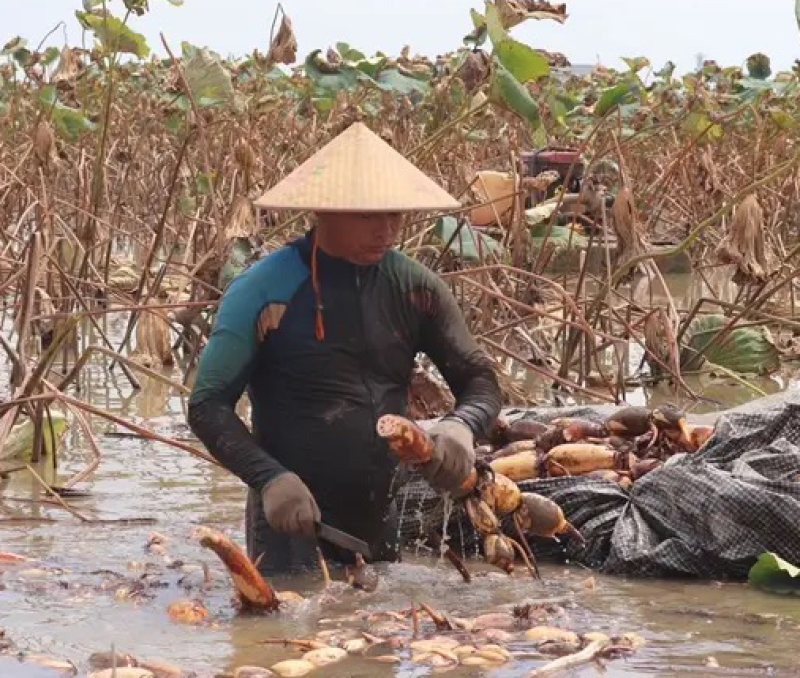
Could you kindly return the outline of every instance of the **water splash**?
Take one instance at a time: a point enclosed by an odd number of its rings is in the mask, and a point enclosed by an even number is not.
[[[403,497],[398,517],[397,526],[396,543],[400,544],[402,539],[402,535],[406,513],[408,498],[410,487],[406,484],[401,490]]]
[[[450,519],[455,505],[453,499],[449,494],[445,494],[442,499],[442,505],[443,509],[442,514],[442,535],[438,559],[440,563],[444,559],[444,555],[449,546],[450,534],[449,536],[448,530]]]
[[[419,557],[420,553],[420,549],[425,542],[425,538],[422,533],[425,522],[425,513],[424,509],[425,505],[425,496],[424,492],[420,492],[417,506],[413,513],[414,518],[417,522],[418,528],[418,534],[415,543],[415,556]]]

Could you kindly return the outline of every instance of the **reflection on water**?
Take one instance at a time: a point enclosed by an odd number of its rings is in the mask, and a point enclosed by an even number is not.
[[[119,430],[103,419],[91,419],[102,451],[102,463],[93,477],[80,485],[90,496],[69,500],[85,516],[108,518],[153,518],[155,525],[85,524],[61,510],[7,500],[37,496],[39,489],[27,474],[15,474],[1,487],[0,520],[8,515],[57,519],[53,522],[13,524],[0,522],[0,550],[21,553],[42,561],[31,565],[0,568],[0,625],[21,649],[72,660],[85,672],[88,655],[112,648],[144,658],[156,658],[209,674],[244,664],[268,665],[293,655],[288,649],[262,644],[263,639],[308,636],[319,631],[318,621],[358,610],[399,610],[424,601],[454,616],[466,617],[527,601],[557,600],[566,613],[552,622],[580,631],[637,632],[646,638],[648,645],[629,659],[608,664],[606,676],[709,674],[706,664],[712,656],[722,668],[720,675],[736,675],[736,670],[772,671],[772,675],[790,675],[795,666],[800,610],[795,601],[763,595],[738,584],[640,580],[599,576],[579,567],[543,566],[544,583],[533,582],[521,573],[513,577],[491,573],[465,585],[447,564],[415,558],[382,569],[381,586],[371,595],[337,586],[325,602],[312,599],[293,612],[273,617],[243,617],[235,614],[230,583],[215,557],[192,540],[191,531],[198,524],[216,525],[242,544],[245,490],[236,478],[181,451],[140,439],[113,435]],[[80,377],[80,398],[170,436],[187,437],[184,400],[176,391],[142,376],[142,391],[133,393],[119,368],[109,373],[98,359]],[[332,676],[426,675],[425,671],[405,665],[387,666],[351,659],[313,674]],[[202,629],[177,625],[166,617],[168,603],[183,598],[203,598],[215,622]],[[53,480],[59,483],[86,465],[91,455],[77,425],[67,433],[65,452]],[[692,388],[727,407],[752,399],[746,388],[696,381]],[[0,659],[0,676],[33,678],[54,673],[9,659]],[[675,397],[664,387],[632,391],[629,402],[658,402]],[[686,309],[703,292],[676,278],[675,304]],[[313,578],[279,582],[279,587],[312,595],[320,592],[321,582]],[[167,558],[144,549],[152,530],[168,536]],[[143,578],[150,583],[145,597],[123,599],[117,594]],[[539,664],[531,660],[491,672],[495,676],[521,675]],[[211,567],[212,579],[209,590],[200,589],[203,562]],[[771,392],[781,387],[780,381],[761,380],[758,387]],[[120,336],[125,322],[119,318],[108,328],[113,336]],[[595,667],[587,667],[573,675],[598,675]],[[0,364],[0,379],[7,376],[8,364]],[[588,576],[595,576],[595,588],[584,585]],[[473,562],[470,569],[485,570],[481,562]],[[696,412],[716,409],[706,402]],[[787,384],[794,377],[788,372],[781,377]],[[180,380],[179,370],[165,374]],[[479,675],[465,671],[451,675]]]

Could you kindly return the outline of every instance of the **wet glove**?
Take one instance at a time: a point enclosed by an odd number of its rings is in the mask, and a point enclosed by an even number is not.
[[[457,493],[461,486],[468,477],[475,461],[474,440],[471,429],[459,419],[451,418],[443,418],[427,432],[434,443],[434,451],[432,459],[428,462],[419,466],[419,471],[434,489],[453,493]]]
[[[315,532],[315,524],[321,520],[320,511],[314,498],[308,488],[296,474],[287,472],[280,475],[266,485],[261,492],[263,507],[267,522],[274,531],[281,533],[314,536]]]

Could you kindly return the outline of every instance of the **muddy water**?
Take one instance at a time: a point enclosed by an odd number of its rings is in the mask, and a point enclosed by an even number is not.
[[[242,545],[244,490],[235,478],[178,450],[135,438],[117,436],[121,429],[99,418],[92,421],[104,457],[94,477],[79,486],[90,496],[69,501],[85,517],[108,519],[152,519],[151,525],[84,523],[59,509],[12,500],[39,497],[38,488],[26,474],[16,473],[0,487],[0,550],[27,555],[35,562],[17,566],[0,566],[0,626],[20,650],[72,660],[85,676],[89,654],[114,649],[143,658],[155,658],[211,676],[244,664],[268,666],[295,655],[289,650],[260,643],[267,638],[307,637],[326,627],[318,622],[360,610],[399,610],[422,601],[451,615],[467,617],[527,602],[556,601],[565,612],[549,621],[578,631],[637,632],[648,644],[628,659],[607,663],[606,676],[743,675],[800,675],[797,657],[800,611],[796,601],[759,593],[743,585],[708,582],[641,580],[600,576],[576,566],[543,566],[543,583],[533,582],[521,571],[513,577],[491,573],[464,584],[447,564],[409,553],[403,563],[381,568],[381,586],[373,593],[358,592],[339,586],[324,601],[315,596],[322,588],[318,578],[277,582],[279,588],[296,590],[312,598],[295,611],[269,618],[249,618],[236,615],[229,582],[215,557],[191,539],[192,528],[202,524],[222,529]],[[97,406],[174,437],[188,436],[183,398],[167,386],[143,378],[143,391],[133,393],[119,369],[109,374],[97,360],[82,374],[80,396]],[[431,670],[405,664],[390,666],[350,659],[312,674],[331,676],[423,676]],[[58,471],[43,473],[55,482],[63,481],[89,461],[86,443],[76,425],[68,432]],[[172,623],[165,612],[169,603],[182,598],[202,599],[212,614],[212,624],[198,628]],[[0,657],[0,677],[54,676],[55,672],[16,661],[12,656]],[[495,677],[524,675],[544,660],[531,658],[491,672]],[[167,536],[166,556],[146,552],[145,545],[152,530]],[[147,585],[139,598],[124,594],[144,581]],[[572,675],[599,675],[596,667],[585,667]],[[203,589],[203,565],[210,567],[211,583]],[[116,337],[122,332],[121,319],[108,326]],[[637,392],[630,399],[647,401],[653,393]],[[52,522],[8,522],[11,516]],[[727,407],[743,397],[728,390]],[[450,675],[480,675],[476,669],[454,671]],[[8,365],[2,364],[0,380],[7,382]],[[477,561],[469,565],[476,572],[487,570]]]

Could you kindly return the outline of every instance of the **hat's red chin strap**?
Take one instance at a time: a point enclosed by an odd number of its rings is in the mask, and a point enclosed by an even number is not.
[[[315,332],[317,340],[321,342],[324,341],[325,331],[324,326],[322,296],[319,282],[318,263],[318,238],[316,233],[313,238],[313,242],[311,262],[312,278],[312,285],[315,297],[316,314],[315,319]]]

